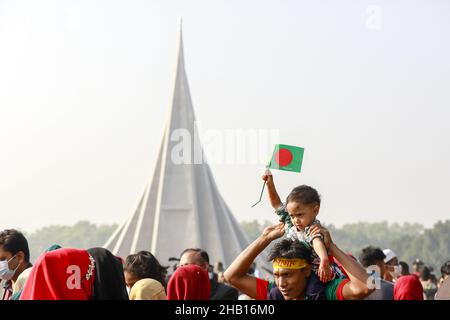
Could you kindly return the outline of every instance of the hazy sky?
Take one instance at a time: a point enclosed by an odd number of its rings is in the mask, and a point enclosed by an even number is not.
[[[338,225],[359,221],[419,222],[429,226],[438,220],[450,218],[450,1],[229,1],[162,1],[134,1],[0,0],[0,229],[14,227],[29,231],[48,224],[71,224],[84,218],[97,223],[119,223],[133,211],[152,173],[172,95],[177,49],[178,17],[182,14],[186,65],[195,112],[204,129],[224,132],[238,130],[278,130],[281,142],[305,147],[303,173],[273,172],[282,198],[297,184],[308,184],[317,188],[324,198],[319,220]],[[259,164],[210,164],[219,189],[238,220],[269,219],[276,221],[266,199],[257,207],[250,209],[260,193],[262,160]]]

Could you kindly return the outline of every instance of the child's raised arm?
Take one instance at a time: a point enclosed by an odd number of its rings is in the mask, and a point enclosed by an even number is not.
[[[267,169],[262,177],[262,179],[267,182],[266,183],[269,197],[270,204],[276,211],[282,204],[281,200],[277,192],[273,181],[273,177],[271,172]]]

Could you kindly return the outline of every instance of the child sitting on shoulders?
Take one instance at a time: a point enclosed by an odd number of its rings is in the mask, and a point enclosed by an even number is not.
[[[317,190],[309,186],[303,185],[294,188],[288,196],[285,203],[282,203],[274,185],[273,177],[270,171],[267,169],[262,178],[266,181],[270,202],[276,213],[280,217],[280,221],[285,223],[287,227],[286,236],[292,239],[296,239],[305,243],[313,248],[312,253],[312,269],[323,283],[330,281],[336,278],[345,278],[342,272],[334,262],[331,255],[329,256],[324,244],[322,235],[320,234],[310,237],[309,230],[316,224],[320,224],[320,221],[316,219],[320,209],[320,204],[321,200]]]

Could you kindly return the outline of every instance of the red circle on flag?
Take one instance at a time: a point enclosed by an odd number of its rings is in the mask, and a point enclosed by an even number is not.
[[[284,149],[279,149],[275,156],[275,160],[279,166],[285,166],[289,165],[292,161],[293,160],[293,156],[292,152],[288,149],[282,148]]]

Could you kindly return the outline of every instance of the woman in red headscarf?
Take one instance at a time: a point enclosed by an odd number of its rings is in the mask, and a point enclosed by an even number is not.
[[[38,259],[32,269],[28,279],[23,289],[20,299],[23,300],[86,300],[90,299],[93,291],[93,286],[95,275],[95,264],[94,260],[86,250],[67,248],[43,253]]]
[[[167,296],[168,300],[209,300],[210,292],[210,282],[207,271],[196,265],[187,265],[178,268],[172,275],[167,286]]]

